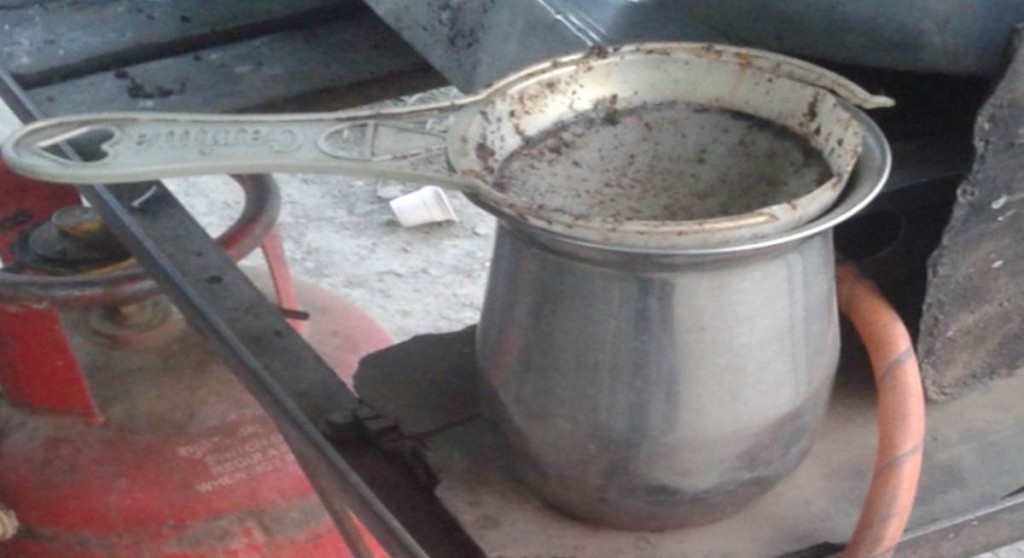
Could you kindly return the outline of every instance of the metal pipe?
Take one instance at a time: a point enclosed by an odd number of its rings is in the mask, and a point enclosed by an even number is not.
[[[285,311],[299,311],[299,301],[291,272],[288,265],[283,243],[279,229],[275,227],[270,230],[261,243],[261,251],[270,274],[278,304]],[[288,321],[299,334],[304,334],[306,329],[306,320],[289,317]]]

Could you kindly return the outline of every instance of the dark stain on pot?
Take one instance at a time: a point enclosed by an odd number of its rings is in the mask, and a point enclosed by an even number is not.
[[[587,57],[598,59],[603,59],[608,57],[610,53],[610,49],[606,46],[602,45],[596,45],[589,48],[586,54]]]
[[[495,152],[492,147],[484,143],[480,142],[475,146],[475,155],[484,170],[489,174],[494,174],[494,164]]]
[[[610,97],[595,103],[594,109],[530,138],[498,166],[493,186],[532,208],[542,205],[549,211],[572,218],[620,221],[675,221],[705,219],[746,213],[774,205],[787,203],[807,194],[833,177],[823,156],[798,135],[781,126],[739,112],[675,102],[632,108],[617,108],[618,97]]]
[[[620,122],[619,110],[614,109],[609,109],[604,111],[601,120],[602,123],[612,126],[617,126]]]
[[[809,102],[805,112],[804,113],[804,122],[809,124],[816,120],[818,116],[818,108],[819,96],[818,94],[814,94]]]

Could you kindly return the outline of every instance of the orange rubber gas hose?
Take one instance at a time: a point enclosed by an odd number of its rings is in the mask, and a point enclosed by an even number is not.
[[[925,429],[925,404],[919,369],[910,336],[900,318],[875,284],[851,265],[840,265],[837,269],[838,308],[851,320],[869,355],[878,391],[878,445],[873,476],[856,528],[842,555],[843,558],[880,558],[892,556],[909,520],[918,486],[922,464]]]

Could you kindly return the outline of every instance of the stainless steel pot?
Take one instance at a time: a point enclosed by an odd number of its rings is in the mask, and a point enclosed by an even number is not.
[[[510,466],[544,498],[569,514],[621,527],[653,529],[711,521],[735,510],[770,487],[805,455],[828,397],[838,349],[830,230],[872,199],[888,172],[888,154],[882,134],[852,103],[873,107],[891,104],[820,68],[789,58],[753,50],[697,44],[658,44],[594,50],[530,68],[457,103],[390,111],[277,116],[115,114],[81,116],[38,122],[14,134],[3,147],[6,163],[19,172],[55,182],[124,182],[201,173],[333,172],[418,180],[460,190],[501,220],[479,337],[478,356],[488,411],[510,443]],[[68,161],[50,152],[51,145],[100,133],[104,142],[87,162]],[[455,116],[447,130],[431,123],[450,113]]]
[[[890,155],[882,133],[864,116],[857,114],[866,134],[864,149],[844,198],[832,210],[804,226],[745,244],[702,249],[638,250],[609,243],[598,245],[537,228],[492,207],[492,211],[501,218],[478,337],[478,356],[489,401],[485,407],[507,435],[512,470],[553,504],[571,515],[616,527],[653,530],[711,522],[734,512],[768,490],[797,465],[808,451],[830,395],[840,347],[835,296],[832,228],[858,211],[878,193],[889,173]]]

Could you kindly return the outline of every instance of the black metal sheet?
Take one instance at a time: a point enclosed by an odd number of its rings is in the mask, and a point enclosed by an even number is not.
[[[187,52],[163,51],[161,57],[128,65],[108,66],[97,72],[31,89],[29,94],[46,114],[54,116],[84,112],[134,110],[204,112],[232,112],[294,105],[305,111],[363,104],[444,85],[443,79],[415,52],[368,9],[340,18],[325,18],[324,22],[279,31],[275,33],[202,48],[196,44]]]

